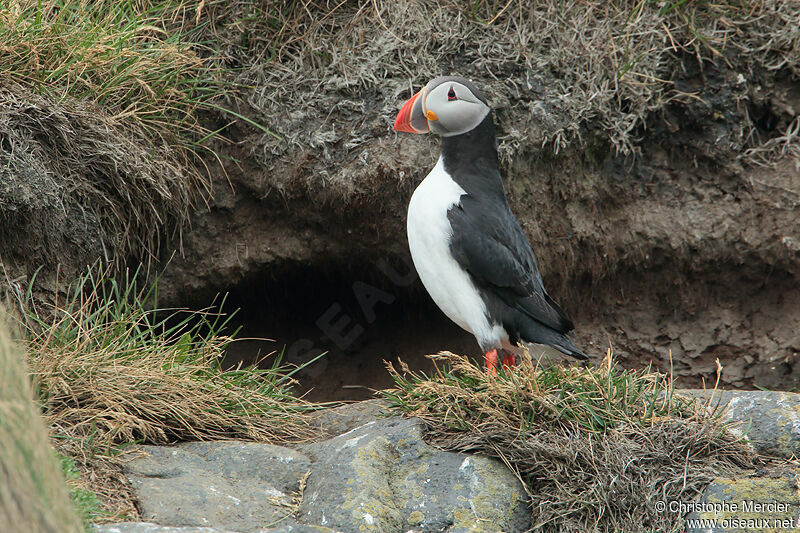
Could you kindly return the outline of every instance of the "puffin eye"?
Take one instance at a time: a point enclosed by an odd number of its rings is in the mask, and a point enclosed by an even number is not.
[[[453,87],[451,86],[448,93],[448,101],[456,100],[457,98]]]

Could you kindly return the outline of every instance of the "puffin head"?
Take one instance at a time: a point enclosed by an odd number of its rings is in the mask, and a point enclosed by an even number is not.
[[[453,76],[441,76],[432,80],[405,103],[397,116],[394,125],[396,131],[420,134],[431,132],[446,137],[463,134],[477,127],[491,111],[481,91],[470,80]]]

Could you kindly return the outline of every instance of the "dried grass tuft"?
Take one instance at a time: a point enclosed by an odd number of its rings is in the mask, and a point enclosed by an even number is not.
[[[64,480],[49,442],[45,425],[35,403],[22,352],[11,339],[3,316],[0,320],[0,443],[0,523],[5,531],[10,526],[16,531],[59,533],[66,532],[77,533],[83,530],[80,522],[71,505]]]
[[[533,364],[529,354],[518,367],[490,377],[464,357],[445,352],[433,357],[438,371],[432,376],[414,373],[402,364],[400,373],[389,363],[397,387],[383,393],[395,406],[427,422],[427,438],[436,445],[449,450],[481,453],[499,458],[516,471],[527,488],[532,502],[532,521],[535,531],[654,531],[683,531],[679,514],[657,511],[656,501],[688,501],[716,476],[736,474],[752,464],[751,452],[745,444],[728,433],[717,414],[710,414],[693,400],[675,395],[669,377],[647,371],[625,371],[615,368],[610,352],[598,368],[557,367],[541,368]]]
[[[224,348],[231,338],[222,334],[227,322],[226,316],[208,311],[164,310],[155,309],[156,285],[139,287],[136,272],[119,281],[110,276],[111,268],[92,267],[69,288],[67,300],[51,309],[24,306],[32,311],[26,318],[28,362],[41,405],[59,451],[73,460],[81,476],[72,484],[97,495],[103,511],[95,520],[106,521],[134,519],[138,516],[129,482],[122,473],[121,464],[137,451],[133,443],[161,444],[187,440],[243,439],[281,444],[306,440],[316,435],[304,413],[317,407],[292,395],[290,369],[282,367],[278,356],[271,368],[263,369],[253,366],[228,369],[220,367]]]
[[[191,38],[195,20],[203,2],[186,3],[169,0],[139,0],[131,2],[118,2],[106,0],[17,0],[0,5],[0,81],[21,84],[47,96],[68,97],[103,110],[115,121],[131,123],[153,136],[188,147],[189,138],[208,133],[199,125],[195,113],[208,97],[217,94],[219,88],[212,62],[198,55],[198,46]]]
[[[156,252],[166,233],[182,228],[193,202],[209,194],[210,182],[199,155],[210,146],[206,141],[215,135],[201,124],[198,111],[212,109],[212,102],[223,89],[221,75],[204,46],[192,39],[201,3],[149,0],[125,2],[78,0],[17,0],[0,4],[0,210],[9,214],[0,226],[0,241],[11,240],[4,247],[14,249],[19,234],[29,235],[29,241],[48,241],[32,258],[27,248],[20,251],[20,263],[53,266],[58,263],[85,265],[100,257],[123,264],[129,256],[143,259]]]
[[[196,173],[187,172],[171,146],[156,143],[142,130],[108,117],[102,110],[69,100],[59,101],[32,93],[18,85],[0,86],[0,137],[5,147],[0,152],[0,208],[9,214],[0,230],[0,241],[7,239],[12,250],[20,243],[12,242],[22,234],[30,233],[55,244],[34,252],[44,254],[37,262],[46,264],[55,262],[60,244],[56,236],[68,230],[72,239],[85,234],[87,247],[101,247],[97,254],[109,261],[123,261],[131,255],[143,256],[156,250],[159,241],[172,222],[186,220],[191,203],[202,182]]]
[[[360,2],[305,1],[288,4],[271,0],[263,0],[213,8],[215,38],[221,43],[221,58],[240,68],[237,80],[253,89],[248,94],[249,109],[276,135],[264,134],[253,150],[268,176],[288,174],[296,153],[305,150],[322,156],[316,168],[307,171],[305,159],[300,158],[305,189],[338,188],[346,195],[374,173],[380,147],[368,143],[383,135],[390,135],[392,121],[403,98],[443,71],[488,81],[486,91],[499,116],[501,157],[507,161],[522,148],[545,144],[557,152],[570,144],[609,145],[621,153],[636,152],[648,117],[676,101],[697,103],[701,93],[697,86],[677,85],[675,79],[694,77],[701,88],[704,68],[712,62],[724,64],[743,81],[730,82],[735,107],[746,108],[750,93],[765,73],[784,72],[793,77],[800,73],[800,50],[795,29],[800,5],[792,0],[697,2],[602,1],[598,0],[515,2],[492,0],[465,3],[403,0]],[[743,132],[734,140],[739,151],[761,145],[751,120],[743,120]],[[280,191],[292,192],[284,178],[270,184]],[[340,161],[352,161],[344,169]]]
[[[90,269],[72,288],[69,300],[47,314],[54,317],[48,324],[39,320],[38,327],[32,328],[28,348],[31,369],[49,421],[56,426],[70,428],[71,435],[83,435],[97,442],[111,444],[137,441],[156,444],[179,441],[236,438],[273,442],[295,441],[310,437],[312,432],[303,414],[312,406],[289,393],[292,381],[278,364],[266,370],[253,366],[224,369],[220,366],[224,348],[232,339],[221,334],[227,320],[218,313],[150,309],[155,287],[139,287],[134,273],[121,282],[111,279],[107,269]]]

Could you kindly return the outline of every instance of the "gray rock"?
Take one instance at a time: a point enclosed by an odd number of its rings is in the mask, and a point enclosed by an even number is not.
[[[438,451],[422,441],[422,424],[418,419],[382,418],[383,406],[380,402],[364,402],[323,411],[314,422],[324,434],[337,436],[321,442],[299,446],[297,450],[262,444],[236,442],[188,443],[173,447],[143,447],[150,455],[128,463],[126,471],[137,492],[143,518],[162,525],[143,523],[111,524],[96,527],[97,533],[216,533],[221,531],[287,533],[378,531],[384,532],[431,531],[463,532],[470,531],[525,531],[530,524],[524,488],[510,471],[498,461],[484,457]],[[717,520],[717,525],[689,527],[690,532],[754,531],[766,524],[778,530],[793,520],[796,528],[800,513],[792,474],[769,477],[714,481],[701,496],[700,502],[735,502],[739,509],[734,513],[693,512],[686,518]],[[726,406],[725,417],[750,440],[757,451],[787,458],[800,453],[800,395],[782,392],[742,391],[680,391],[696,396],[712,408]],[[307,486],[299,509],[291,497],[308,471]],[[755,511],[744,509],[744,501],[775,505]],[[735,522],[756,528],[725,528]]]
[[[123,523],[112,523],[99,525],[95,525],[91,528],[94,533],[237,533],[227,530],[205,527],[177,527],[163,526],[148,522],[127,522]]]
[[[711,483],[697,501],[698,509],[687,515],[686,533],[720,533],[782,531],[795,531],[799,530],[800,507],[797,495],[795,475],[792,473],[778,477],[768,478],[718,479]]]
[[[144,446],[149,455],[127,463],[126,472],[137,494],[143,519],[152,522],[104,525],[97,533],[102,533],[145,533],[213,533],[219,531],[291,533],[378,531],[386,533],[416,531],[480,532],[525,531],[530,523],[524,487],[500,461],[483,457],[439,451],[422,442],[422,421],[395,417],[374,419],[381,406],[372,402],[362,408],[341,408],[321,419],[317,424],[329,434],[369,419],[373,420],[327,441],[300,446],[298,451],[264,444],[236,442],[186,443],[172,447]],[[298,516],[291,495],[299,490],[301,479],[310,471]]]
[[[387,400],[373,399],[347,404],[332,408],[322,409],[310,414],[310,421],[311,425],[318,428],[325,435],[329,437],[337,436],[372,421],[392,414],[387,410],[388,404]]]
[[[210,443],[200,442],[186,443],[172,447],[144,446],[148,456],[134,460],[126,465],[126,473],[134,488],[140,505],[142,519],[166,526],[202,526],[248,532],[267,528],[284,522],[291,513],[292,492],[299,490],[300,481],[311,468],[310,460],[302,454],[286,448],[262,444],[228,441]]]
[[[94,525],[92,529],[93,533],[237,533],[232,531],[214,528],[202,527],[177,527],[163,526],[147,522],[129,522],[127,523],[115,523],[99,525]],[[323,527],[294,524],[282,527],[259,530],[259,533],[336,533],[329,529]]]
[[[524,488],[514,475],[499,461],[482,457],[438,451],[422,441],[422,423],[417,419],[390,418],[370,422],[338,437],[301,448],[315,461],[300,511],[300,522],[320,524],[344,531],[406,532],[410,530],[464,532],[469,531],[508,532],[525,531],[530,523]]]
[[[718,391],[714,392],[698,390],[689,390],[684,392],[709,402],[711,408],[727,406],[724,418],[737,424],[732,428],[746,436],[757,452],[783,458],[789,458],[800,455],[800,394],[795,393],[772,391]]]

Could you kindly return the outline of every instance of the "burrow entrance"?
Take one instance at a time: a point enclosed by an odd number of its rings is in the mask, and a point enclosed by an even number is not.
[[[427,297],[413,272],[406,267],[386,267],[385,274],[379,266],[364,272],[341,271],[328,268],[323,270],[303,265],[294,265],[284,269],[279,276],[248,280],[232,290],[226,307],[240,309],[232,321],[232,326],[241,328],[237,340],[228,347],[226,363],[262,361],[264,367],[273,364],[273,356],[263,358],[269,354],[281,352],[284,362],[304,367],[293,376],[300,382],[298,391],[313,401],[359,400],[373,397],[373,391],[391,386],[391,380],[383,362],[401,359],[414,369],[431,370],[433,364],[424,356],[445,349],[479,357],[479,349],[473,337],[449,321]]]

